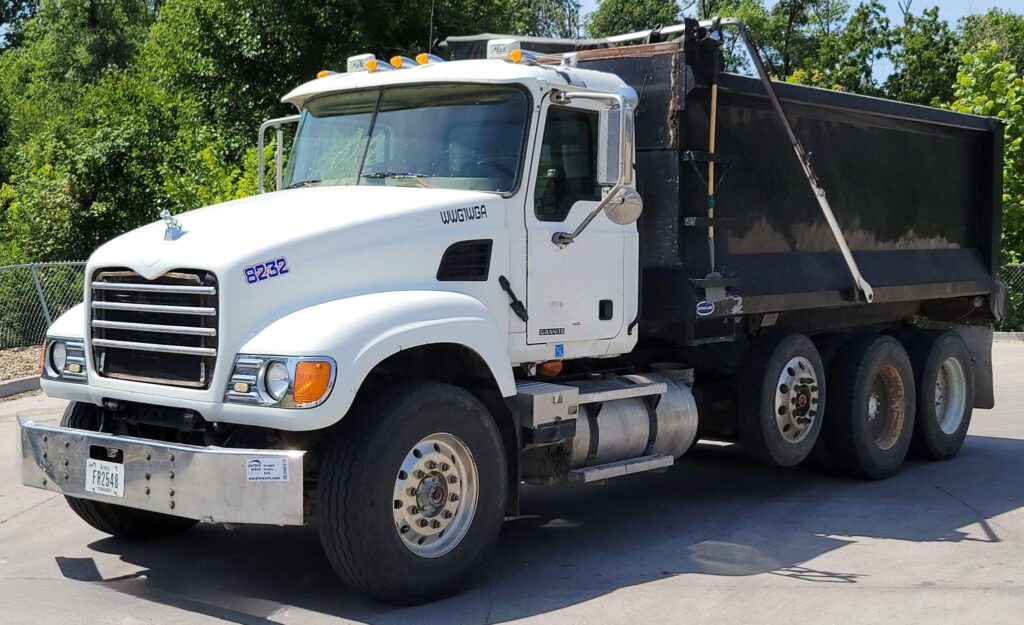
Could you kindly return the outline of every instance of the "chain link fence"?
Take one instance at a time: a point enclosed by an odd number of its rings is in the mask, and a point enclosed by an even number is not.
[[[83,287],[84,261],[0,266],[0,349],[38,345],[42,343],[46,330],[53,320],[70,308],[83,300]],[[1006,283],[1011,302],[1010,315],[999,325],[998,330],[1017,331],[1024,330],[1024,263],[1003,266],[1002,280]]]
[[[83,299],[83,280],[85,261],[0,266],[0,349],[38,345],[42,343],[47,327],[58,317]]]

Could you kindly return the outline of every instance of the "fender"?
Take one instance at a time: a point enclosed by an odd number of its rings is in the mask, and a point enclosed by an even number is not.
[[[314,409],[292,411],[292,420],[304,422],[297,429],[316,429],[332,425],[347,413],[368,373],[379,363],[402,350],[429,344],[446,343],[462,345],[474,351],[487,365],[503,396],[510,397],[516,394],[515,382],[507,351],[507,337],[484,304],[469,295],[444,291],[394,291],[355,296],[311,306],[292,313],[272,323],[245,344],[238,352],[252,354],[308,356],[331,356],[337,363],[336,381],[327,401]]]
[[[46,331],[47,336],[82,339],[85,337],[85,332],[88,320],[84,303],[79,303],[60,315]]]

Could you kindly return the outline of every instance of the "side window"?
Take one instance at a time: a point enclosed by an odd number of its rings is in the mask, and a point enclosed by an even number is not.
[[[599,201],[601,196],[596,176],[598,143],[598,112],[588,111],[552,105],[548,110],[541,148],[540,160],[534,196],[535,214],[540,221],[563,221],[574,204],[579,201]]]

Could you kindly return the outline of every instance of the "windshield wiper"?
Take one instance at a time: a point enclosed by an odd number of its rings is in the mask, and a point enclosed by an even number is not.
[[[311,186],[320,183],[322,179],[306,179],[288,185],[284,189],[292,189],[300,187]]]
[[[424,180],[430,176],[426,174],[410,172],[386,171],[380,172],[373,172],[361,175],[365,178],[378,179],[392,178],[390,179],[409,179],[413,180],[418,184],[426,188],[432,188],[430,184]]]

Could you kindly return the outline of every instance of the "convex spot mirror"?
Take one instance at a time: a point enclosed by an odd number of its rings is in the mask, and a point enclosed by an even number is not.
[[[628,225],[637,221],[642,213],[643,207],[642,199],[639,193],[630,187],[623,187],[605,206],[604,211],[609,220],[618,225]]]

